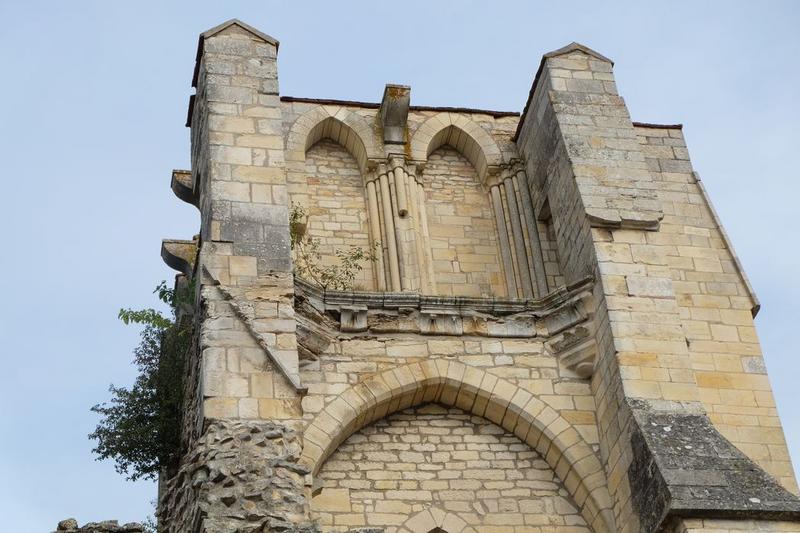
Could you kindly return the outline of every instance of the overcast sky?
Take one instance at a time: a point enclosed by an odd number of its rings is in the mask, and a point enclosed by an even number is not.
[[[635,121],[683,124],[695,169],[700,173],[763,305],[757,324],[786,434],[796,461],[800,459],[797,337],[800,295],[798,287],[798,141],[800,137],[800,2],[551,2],[460,1],[352,2],[146,2],[0,0],[0,102],[0,174],[2,181],[0,276],[4,303],[0,307],[0,350],[4,369],[0,391],[0,513],[3,531],[40,533],[53,530],[59,519],[139,521],[152,512],[155,484],[125,482],[109,462],[95,463],[87,435],[97,422],[89,407],[108,398],[108,384],[129,385],[135,373],[129,361],[139,333],[116,319],[118,308],[154,306],[153,286],[175,275],[158,258],[161,238],[190,238],[199,228],[198,212],[173,196],[169,188],[170,170],[189,166],[188,130],[184,127],[198,33],[235,16],[280,40],[279,72],[282,95],[378,101],[387,82],[410,84],[413,103],[521,111],[541,56],[574,40],[583,43],[616,61],[616,80]]]

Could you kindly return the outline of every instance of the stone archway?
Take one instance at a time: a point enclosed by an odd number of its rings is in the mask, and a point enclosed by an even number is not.
[[[293,206],[300,206],[308,216],[307,236],[319,245],[322,264],[337,263],[337,249],[350,246],[368,250],[378,241],[370,231],[373,226],[379,226],[379,221],[368,215],[366,181],[369,163],[378,153],[373,131],[364,118],[345,107],[325,106],[320,105],[312,108],[295,120],[287,137],[285,155],[287,166],[286,180],[288,199]],[[378,264],[357,273],[354,282],[365,291],[377,289]],[[271,190],[274,200],[276,187]]]
[[[439,113],[425,121],[415,132],[410,143],[411,159],[420,162],[426,161],[429,155],[444,144],[450,144],[467,158],[474,166],[481,180],[485,181],[491,168],[496,168],[503,163],[503,158],[499,148],[493,138],[476,123],[465,116],[453,113]]]
[[[577,431],[552,408],[525,390],[480,369],[455,361],[436,359],[402,366],[376,374],[345,391],[327,405],[311,422],[304,432],[304,446],[301,459],[315,476],[324,462],[343,441],[360,429],[399,410],[431,402],[454,406],[468,413],[483,417],[512,433],[540,454],[563,483],[587,523],[597,532],[614,532],[613,513],[603,468],[595,454]]]
[[[287,136],[285,157],[291,169],[292,163],[302,163],[305,159],[305,153],[313,144],[324,138],[329,138],[345,147],[353,156],[356,160],[362,173],[366,172],[369,160],[382,156],[375,142],[374,133],[368,122],[362,117],[345,108],[333,108],[326,106],[318,106],[308,111],[297,119],[292,126]]]
[[[397,533],[474,533],[474,529],[467,526],[467,523],[455,513],[450,513],[436,507],[431,507],[412,516],[398,529]]]

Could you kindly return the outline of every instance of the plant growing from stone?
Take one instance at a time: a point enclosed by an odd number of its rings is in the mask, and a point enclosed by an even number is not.
[[[290,214],[290,231],[291,247],[294,252],[294,261],[295,274],[325,289],[344,291],[353,290],[356,274],[363,270],[365,261],[373,262],[377,260],[375,249],[379,243],[375,243],[369,249],[365,250],[358,246],[350,246],[348,250],[336,249],[334,253],[340,263],[332,265],[322,265],[322,255],[319,250],[319,239],[314,239],[306,234],[307,224],[307,216],[302,206],[292,203]]]
[[[183,378],[186,355],[191,343],[191,313],[182,313],[179,321],[177,310],[191,305],[193,291],[191,286],[181,290],[171,289],[162,281],[154,291],[160,300],[171,307],[173,316],[169,317],[152,308],[139,310],[121,309],[118,317],[126,324],[143,325],[140,343],[134,350],[134,363],[138,369],[138,375],[130,388],[110,385],[111,401],[95,405],[90,409],[102,417],[90,437],[98,442],[93,450],[98,460],[114,459],[116,470],[130,480],[155,478],[163,468],[168,473],[176,468],[179,460],[181,419],[183,405]]]

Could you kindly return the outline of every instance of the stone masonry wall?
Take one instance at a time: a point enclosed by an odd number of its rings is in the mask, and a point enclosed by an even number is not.
[[[266,418],[289,419],[298,417],[299,400],[290,384],[292,399],[279,384],[298,379],[293,297],[293,283],[288,226],[288,204],[281,132],[276,59],[278,42],[239,23],[226,23],[203,34],[196,72],[197,93],[191,119],[193,148],[192,176],[202,217],[201,242],[196,271],[200,308],[207,310],[198,330],[201,359],[200,411],[197,426],[201,432],[208,420],[232,418]]]
[[[530,339],[508,339],[471,337],[451,338],[421,338],[403,334],[382,334],[365,336],[341,335],[318,360],[303,367],[301,377],[309,391],[302,401],[304,419],[309,420],[340,394],[355,384],[380,371],[415,362],[438,359],[453,360],[482,369],[493,375],[507,380],[530,391],[570,422],[589,444],[596,445],[598,441],[594,415],[594,403],[588,382],[562,366],[544,342]]]
[[[436,285],[438,294],[464,296],[503,296],[507,294],[499,256],[496,228],[488,191],[482,186],[475,170],[465,157],[449,146],[445,146],[431,154],[422,176],[422,182],[425,189]]]
[[[594,252],[593,238],[578,185],[588,180],[576,180],[568,148],[586,143],[581,138],[570,144],[565,134],[588,135],[595,133],[617,138],[599,123],[605,119],[604,114],[613,114],[620,101],[611,95],[573,95],[565,91],[566,81],[555,79],[557,75],[570,76],[569,68],[588,70],[590,58],[580,52],[544,59],[536,83],[517,142],[525,160],[534,202],[538,205],[549,204],[562,270],[567,282],[588,274],[598,277],[597,257]],[[603,462],[608,476],[609,489],[615,501],[615,513],[619,529],[625,530],[627,520],[637,520],[628,503],[630,492],[625,475],[625,466],[618,464],[630,442],[625,432],[630,416],[624,405],[624,394],[608,318],[608,311],[602,285],[598,284],[595,290],[598,307],[595,312],[598,358],[592,378]],[[603,169],[595,169],[584,163],[582,172],[603,175]],[[598,61],[591,61],[592,65],[602,71],[610,72],[610,66]],[[569,98],[574,100],[575,110],[571,109]],[[589,72],[583,75],[591,79],[594,73]],[[554,88],[561,88],[564,94],[555,92]],[[591,112],[599,114],[595,120]],[[634,532],[637,526],[629,527]]]
[[[665,533],[695,533],[701,531],[705,532],[722,533],[760,532],[763,533],[794,533],[798,531],[798,522],[776,521],[738,520],[704,519],[685,519],[676,521],[669,529],[665,529]]]
[[[194,270],[200,325],[195,330],[197,386],[189,389],[195,395],[186,399],[190,406],[194,439],[183,443],[187,449],[176,477],[162,480],[159,508],[160,528],[167,532],[257,531],[262,530],[309,531],[303,484],[306,471],[293,461],[302,447],[288,420],[299,418],[298,365],[295,331],[292,266],[289,244],[287,189],[276,60],[278,44],[274,39],[238,21],[230,21],[201,34],[193,83],[197,90],[191,101],[192,149],[191,200],[201,211],[199,250]],[[241,424],[243,419],[250,419],[250,426]]]
[[[403,107],[403,88],[391,85],[379,105],[283,98],[278,95],[276,40],[238,21],[230,21],[201,35],[192,114],[192,201],[203,215],[196,270],[199,299],[194,395],[189,423],[192,440],[177,477],[164,481],[159,514],[167,531],[315,531],[314,517],[331,531],[388,526],[399,533],[441,531],[653,531],[660,525],[684,533],[698,529],[783,531],[781,523],[676,519],[688,516],[797,518],[800,504],[733,448],[715,428],[791,489],[796,489],[749,312],[755,301],[691,167],[678,129],[634,127],[614,82],[611,61],[576,43],[545,56],[523,118],[495,112]],[[366,246],[379,234],[397,248],[382,251],[383,270],[366,268],[357,284],[372,293],[320,291],[292,278],[288,217],[291,200],[305,206],[310,216],[309,234],[320,239],[327,262],[337,247]],[[433,278],[439,298],[422,298],[413,293]],[[383,135],[400,126],[406,145]],[[508,285],[521,300],[503,300]],[[426,226],[415,208],[426,203]],[[421,244],[434,253],[429,262]]]
[[[664,210],[664,218],[659,232],[642,234],[641,241],[659,245],[665,251],[681,313],[681,319],[701,400],[711,420],[724,436],[790,490],[797,492],[797,487],[754,325],[752,311],[756,303],[708,201],[702,186],[692,168],[682,132],[677,128],[668,129],[639,127],[636,131],[651,170],[657,181]],[[632,251],[637,254],[641,247],[632,244]]]
[[[565,285],[565,280],[561,272],[560,262],[554,229],[551,223],[539,221],[537,225],[539,232],[542,249],[548,289],[551,289]]]
[[[534,199],[546,195],[553,214],[562,267],[569,276],[588,268],[598,280],[596,330],[599,352],[592,385],[596,401],[601,448],[616,509],[617,527],[624,531],[652,530],[671,510],[691,512],[714,507],[719,512],[737,512],[747,500],[772,513],[763,497],[775,489],[765,480],[759,482],[764,493],[758,497],[744,495],[748,468],[742,468],[740,486],[723,481],[735,461],[729,456],[705,457],[698,440],[678,457],[661,436],[649,439],[645,452],[637,443],[638,427],[650,432],[657,418],[668,433],[673,427],[688,428],[692,421],[705,428],[705,407],[699,393],[700,375],[696,378],[691,344],[684,333],[682,294],[672,283],[677,277],[670,262],[671,250],[660,236],[676,232],[667,216],[670,212],[685,215],[697,207],[663,203],[659,180],[653,171],[653,153],[648,160],[613,81],[610,61],[575,43],[545,56],[520,134],[521,149],[537,188]],[[716,253],[695,251],[700,263],[691,268],[698,281],[713,265],[708,256]],[[674,154],[664,168],[667,172],[689,168],[683,153],[661,146]],[[693,473],[699,466],[708,471],[701,490]],[[706,429],[709,440],[719,439],[716,450],[725,449],[724,437]],[[759,379],[742,379],[746,388]],[[778,499],[793,500],[792,496],[782,494]],[[711,285],[715,291],[724,289],[724,285]],[[787,503],[787,510],[795,508],[797,503]]]
[[[541,531],[575,533],[590,531],[557,477],[543,459],[515,436],[482,418],[467,414],[458,409],[429,404],[396,413],[352,435],[328,460],[318,475],[323,488],[311,501],[312,515],[319,519],[323,531],[347,531],[358,526],[383,527],[390,532],[430,506],[449,512],[477,532]]]
[[[427,211],[437,288],[436,295],[505,296],[507,292],[497,249],[497,235],[488,190],[480,181],[472,164],[452,146],[446,145],[430,155],[418,179],[426,183]],[[311,219],[312,225],[320,225],[313,218],[321,216],[343,217],[342,221],[325,220],[331,229],[345,224],[351,231],[313,228],[313,234],[321,239],[326,257],[337,247],[352,244],[362,246],[365,238],[368,243],[369,222],[366,206],[356,215],[352,207],[364,200],[363,169],[360,191],[354,190],[357,166],[341,152],[334,157],[332,145],[327,143],[326,163],[320,166],[317,161],[320,157],[318,143],[303,153],[303,167],[291,167],[287,179],[292,201],[316,206],[320,198],[331,211],[344,210],[339,214],[324,215],[325,209],[317,209]],[[516,150],[511,139],[516,122],[516,117],[473,114],[469,118],[493,136],[494,140],[510,161],[516,157]],[[553,237],[546,224],[540,224],[539,231],[543,248],[548,284],[553,289],[563,283]],[[284,133],[290,135],[297,121],[319,110],[319,106],[299,101],[283,102],[282,112]],[[330,114],[345,111],[374,126],[376,122],[376,110],[371,108],[326,106]],[[408,117],[409,130],[412,131],[436,113],[412,110]],[[357,283],[368,290],[376,286],[369,276],[369,268],[365,268]],[[330,197],[331,189],[325,187],[335,182],[343,186],[334,199]],[[364,142],[373,142],[379,133],[374,128],[364,138]],[[464,254],[466,261],[453,260],[454,255]],[[351,206],[336,205],[348,197]],[[433,180],[433,174],[450,177]],[[337,162],[331,162],[330,157],[343,158]],[[455,209],[467,214],[454,214]]]
[[[364,182],[355,159],[341,145],[325,138],[309,149],[306,155],[306,175],[289,175],[288,182],[290,201],[303,207],[308,217],[307,235],[320,243],[321,265],[337,264],[336,249],[346,251],[352,246],[360,247],[365,251],[369,250],[370,245]],[[376,290],[372,266],[366,261],[363,270],[356,275],[355,286],[358,290]]]
[[[207,288],[207,322],[215,324],[215,331],[205,335],[203,355],[203,393],[206,397],[204,408],[205,416],[216,419],[236,418],[241,419],[292,419],[301,417],[300,401],[291,385],[266,355],[254,336],[237,316],[231,302],[221,297],[219,289]],[[265,308],[274,307],[274,315],[279,315],[278,304],[262,303]]]

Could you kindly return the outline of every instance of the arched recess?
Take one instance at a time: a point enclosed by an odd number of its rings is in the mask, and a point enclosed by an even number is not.
[[[399,410],[425,403],[434,402],[452,406],[485,418],[517,436],[538,452],[562,481],[587,522],[597,533],[615,531],[610,497],[603,468],[595,454],[577,431],[551,407],[520,387],[477,368],[455,361],[436,359],[402,366],[373,375],[343,392],[316,415],[304,432],[304,446],[301,459],[315,476],[324,462],[350,435],[373,422]]]
[[[431,507],[413,515],[398,529],[398,533],[414,533],[418,532],[439,533],[474,533],[474,529],[468,526],[464,520],[460,518],[457,514],[448,512],[437,507]]]
[[[439,113],[429,118],[415,131],[410,144],[411,159],[420,164],[421,172],[418,176],[425,189],[426,213],[432,251],[431,273],[440,294],[474,297],[517,296],[513,284],[508,283],[508,269],[504,262],[504,226],[499,225],[497,212],[503,213],[494,207],[489,186],[495,183],[503,161],[501,151],[492,136],[467,116],[453,113]]]
[[[286,144],[286,156],[287,162],[301,162],[305,160],[305,154],[314,144],[323,139],[328,138],[338,143],[347,149],[356,160],[363,175],[367,173],[368,160],[377,158],[382,155],[375,144],[373,131],[365,118],[343,107],[317,106],[308,111],[297,119],[289,131]]]
[[[491,168],[495,168],[503,163],[503,158],[499,148],[493,138],[475,122],[462,115],[444,112],[433,116],[425,121],[416,131],[411,140],[410,150],[412,159],[419,162],[424,162],[433,151],[446,144],[451,145],[464,155],[474,166],[482,182],[485,182]]]
[[[287,187],[290,202],[303,207],[309,217],[307,235],[317,240],[323,264],[336,262],[336,248],[342,244],[368,249],[376,241],[370,231],[370,226],[379,223],[368,216],[365,180],[368,174],[369,161],[375,159],[378,153],[371,126],[364,118],[345,107],[319,105],[311,108],[294,122],[286,140]],[[373,290],[377,288],[378,265],[368,266],[356,275],[355,283],[364,290]],[[338,204],[322,207],[318,201],[336,199]],[[331,140],[337,147],[321,142]],[[322,157],[323,165],[315,166]],[[342,159],[336,152],[348,156]]]

